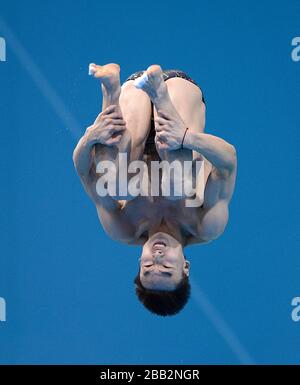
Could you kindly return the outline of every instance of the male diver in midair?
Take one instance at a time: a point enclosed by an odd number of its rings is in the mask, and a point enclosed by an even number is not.
[[[217,238],[224,232],[228,219],[228,206],[234,190],[237,167],[235,147],[219,137],[204,133],[206,108],[201,89],[187,74],[178,70],[162,70],[159,65],[152,65],[145,71],[140,71],[131,75],[121,86],[120,81],[120,68],[118,64],[111,63],[103,66],[92,65],[93,76],[100,80],[103,95],[102,110],[93,124],[88,128],[74,150],[73,159],[77,172],[86,191],[96,206],[100,222],[108,235],[113,239],[132,245],[142,245],[139,273],[135,279],[137,296],[148,309],[157,314],[166,315],[176,314],[187,302],[190,289],[188,279],[190,264],[186,259],[183,250],[188,245],[208,242]],[[196,191],[203,191],[202,204],[195,207],[187,207],[185,203],[186,196],[137,196],[133,198],[117,199],[111,196],[99,196],[96,190],[96,184],[99,177],[96,171],[96,164],[104,160],[111,160],[116,163],[117,155],[122,152],[128,154],[129,162],[140,158],[148,163],[154,160],[170,161],[179,160],[180,162],[202,160],[204,165],[204,175],[201,186],[197,186]],[[137,81],[142,75],[143,79],[137,87]]]

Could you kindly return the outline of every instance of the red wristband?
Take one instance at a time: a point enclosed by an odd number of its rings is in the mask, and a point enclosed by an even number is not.
[[[185,148],[183,146],[184,141],[187,131],[189,128],[187,127],[184,134],[181,144],[181,149]]]

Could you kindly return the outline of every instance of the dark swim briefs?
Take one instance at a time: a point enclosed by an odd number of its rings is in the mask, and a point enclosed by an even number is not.
[[[156,153],[155,140],[155,134],[156,134],[154,126],[154,124],[153,103],[151,102],[152,113],[151,116],[151,128],[146,141],[145,148],[144,152],[147,154],[151,154]],[[184,72],[179,70],[173,69],[169,69],[171,70],[163,70],[163,75],[164,81],[166,81],[171,78],[178,77],[182,78],[198,86],[202,93],[202,100],[205,104],[204,96],[203,98],[203,93],[199,85],[190,77]],[[125,81],[134,80],[139,77],[142,76],[145,71],[137,71],[128,77]]]
[[[190,77],[184,72],[179,70],[171,69],[169,70],[163,70],[163,75],[164,81],[166,81],[171,78],[178,77],[182,78],[188,81],[189,81],[199,87],[200,90],[202,91],[199,85]],[[142,76],[145,71],[137,71],[128,77],[125,81],[134,80],[139,77]],[[203,91],[202,93],[202,100],[205,104],[205,101],[203,95]]]

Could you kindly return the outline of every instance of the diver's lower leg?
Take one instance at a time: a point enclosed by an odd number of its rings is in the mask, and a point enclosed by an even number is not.
[[[173,114],[177,112],[173,104],[169,94],[167,86],[163,78],[162,73],[162,68],[158,65],[150,65],[144,73],[141,78],[135,79],[135,86],[141,89],[148,94],[156,110],[162,109],[166,112]],[[142,78],[142,80],[138,80]]]
[[[151,127],[151,102],[147,94],[135,87],[132,80],[131,80],[124,83],[121,88],[121,94],[119,99],[120,107],[122,112],[123,118],[126,122],[127,131],[130,131],[132,141],[131,152],[131,160],[141,160],[143,156],[145,144]]]
[[[154,117],[159,116],[159,110],[166,112],[172,116],[182,118],[172,100],[173,94],[169,94],[168,87],[162,76],[162,71],[161,67],[157,65],[153,65],[148,68],[143,75],[144,78],[139,82],[134,83],[136,87],[141,89],[147,93],[154,105]],[[170,164],[175,161],[179,162],[182,170],[184,170],[184,165],[186,161],[192,162],[193,158],[193,154],[191,150],[185,149],[171,150],[161,150],[156,146],[159,156],[162,161],[166,161]],[[181,178],[177,179],[176,184],[183,186],[184,180]],[[192,170],[184,177],[191,179],[192,177]],[[164,174],[163,172],[162,185],[166,184],[165,172]],[[175,188],[175,180],[171,177],[171,184]],[[180,199],[184,196],[179,197],[172,196],[171,199]]]
[[[106,109],[110,105],[115,104],[113,105],[119,106],[119,97],[121,92],[120,77],[120,66],[115,63],[110,63],[103,66],[92,64],[90,66],[90,72],[95,78],[100,79],[103,98],[102,99],[102,110]]]

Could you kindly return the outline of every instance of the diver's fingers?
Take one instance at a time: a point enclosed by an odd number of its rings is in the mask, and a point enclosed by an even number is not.
[[[156,143],[156,147],[157,145],[158,150],[164,150],[168,149],[168,145],[165,143],[157,140]]]
[[[158,110],[157,112],[159,116],[159,117],[163,118],[167,120],[172,120],[172,116],[167,112],[163,110]]]
[[[164,131],[168,132],[173,129],[172,128],[169,123],[164,124],[162,123],[159,123],[155,124],[155,131],[158,132]]]
[[[98,115],[96,119],[95,120],[94,124],[96,124],[110,114],[115,113],[119,114],[116,111],[116,105],[110,105],[100,113]]]
[[[96,119],[95,118],[95,123],[97,123],[102,119],[112,113],[116,112],[116,105],[111,105],[109,106],[100,113],[98,115]]]
[[[120,126],[125,128],[126,124],[126,122],[121,119],[105,119],[105,121],[104,125],[107,126]]]
[[[122,139],[122,135],[118,135],[116,136],[111,138],[106,141],[107,146],[108,145],[111,145],[118,144],[121,140]]]
[[[110,105],[102,111],[99,115],[107,115],[111,113],[116,111],[117,105],[113,104]]]
[[[85,133],[86,133],[93,129],[94,126],[92,125],[88,127],[87,126]]]
[[[168,123],[168,119],[163,118],[163,117],[158,116],[153,120],[158,124],[166,124]]]
[[[124,131],[125,131],[126,127],[124,126],[112,125],[114,126],[112,126],[108,129],[110,134],[121,133]]]
[[[113,113],[106,114],[105,113],[104,118],[110,118],[123,119],[123,117],[121,113],[117,112],[111,112]]]
[[[163,127],[160,125],[155,125],[155,130],[156,132],[160,132],[163,131]]]
[[[167,140],[166,133],[163,131],[160,132],[156,134],[157,140],[161,141],[165,141]]]

